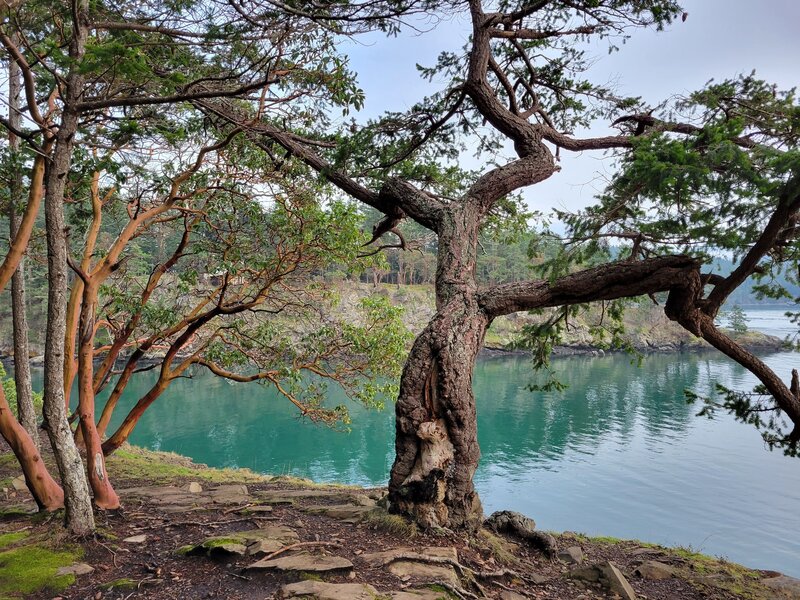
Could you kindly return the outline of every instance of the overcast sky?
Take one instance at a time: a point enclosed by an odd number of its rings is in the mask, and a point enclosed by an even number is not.
[[[675,95],[681,95],[700,88],[711,78],[724,79],[755,69],[759,77],[777,83],[780,88],[790,88],[800,84],[800,0],[685,0],[683,4],[689,16],[685,22],[678,21],[663,33],[650,30],[637,31],[619,51],[610,55],[598,48],[597,61],[589,75],[598,83],[615,82],[621,94],[641,96],[654,104]],[[365,114],[374,115],[384,110],[405,110],[433,89],[419,77],[414,64],[432,65],[441,50],[458,50],[466,41],[470,24],[463,16],[454,18],[421,35],[406,34],[394,39],[373,36],[370,44],[355,46],[351,52],[351,63],[367,96]],[[589,203],[602,185],[602,173],[607,162],[600,153],[585,153],[580,156],[562,154],[562,170],[547,181],[530,189],[525,195],[531,207],[546,212],[552,207],[576,209]],[[601,134],[608,130],[599,124],[596,133]]]

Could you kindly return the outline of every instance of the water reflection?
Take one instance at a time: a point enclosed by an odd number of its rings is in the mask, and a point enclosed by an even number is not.
[[[681,390],[694,387],[702,360],[688,355],[678,360],[650,357],[638,369],[627,356],[561,358],[555,365],[559,378],[569,386],[564,393],[532,393],[524,389],[531,378],[529,362],[524,358],[505,358],[482,361],[476,369],[475,388],[479,406],[479,432],[484,459],[490,462],[505,462],[519,466],[528,462],[543,463],[562,460],[567,450],[589,453],[603,440],[614,438],[624,441],[633,439],[637,426],[641,425],[646,438],[680,440],[693,420],[693,409],[687,405]]]
[[[685,404],[684,388],[708,394],[716,382],[747,389],[754,383],[750,373],[716,354],[650,355],[638,369],[627,356],[559,358],[555,367],[569,387],[564,393],[534,394],[525,389],[532,376],[526,358],[510,357],[479,361],[474,379],[479,419],[479,435],[483,456],[475,481],[487,512],[506,508],[530,514],[544,529],[569,530],[685,545],[751,565],[800,574],[800,461],[765,451],[757,431],[724,416],[714,421],[695,417],[698,407]],[[200,372],[194,379],[176,381],[142,418],[130,441],[135,444],[184,454],[209,465],[247,467],[261,472],[294,474],[319,480],[382,485],[387,479],[393,455],[393,407],[381,412],[352,407],[353,427],[347,434],[300,421],[290,404],[266,386],[230,383]],[[115,425],[153,381],[152,373],[142,373],[132,381],[115,414]],[[783,377],[796,365],[797,354],[779,353],[765,358]],[[333,391],[332,403],[346,401]]]

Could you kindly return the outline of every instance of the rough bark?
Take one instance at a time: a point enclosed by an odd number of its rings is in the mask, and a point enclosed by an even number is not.
[[[480,455],[477,438],[477,425],[475,403],[472,391],[472,375],[476,357],[481,347],[489,320],[477,303],[475,276],[478,216],[473,205],[465,204],[458,210],[448,211],[441,221],[437,273],[437,313],[413,346],[402,375],[400,395],[396,407],[396,458],[392,469],[389,487],[392,510],[409,515],[424,527],[443,527],[476,530],[482,521],[482,508],[472,482]]]
[[[48,165],[46,180],[45,211],[48,253],[48,312],[45,351],[44,412],[49,436],[65,493],[65,524],[71,532],[81,535],[91,532],[95,526],[86,474],[68,422],[64,399],[64,342],[66,331],[66,313],[68,286],[67,235],[63,209],[65,192],[78,126],[78,114],[75,108],[84,86],[84,77],[73,67],[67,79],[63,111],[54,149]],[[87,37],[86,2],[79,2],[74,17],[74,29],[70,47],[70,57],[77,62],[82,57]]]
[[[632,297],[666,291],[687,281],[699,267],[699,263],[690,257],[678,255],[660,257],[638,261],[618,261],[579,271],[554,281],[541,280],[514,282],[500,285],[480,291],[477,302],[492,318],[520,311],[553,306],[577,304],[587,302]]]
[[[38,421],[33,402],[29,358],[29,347],[27,317],[26,313],[27,307],[25,288],[25,261],[23,256],[19,262],[11,280],[11,287],[15,386],[16,392],[18,420],[30,436],[37,450],[41,447],[38,431]],[[13,59],[9,64],[9,125],[15,129],[20,129],[21,121],[20,109],[22,89],[20,79],[20,68]],[[16,168],[10,183],[9,212],[10,234],[12,239],[17,238],[21,225],[21,218],[17,211],[23,197],[22,171]],[[9,138],[9,148],[13,159],[19,151],[19,138],[11,132]]]
[[[714,318],[699,307],[704,305],[703,298],[703,282],[700,273],[695,270],[683,283],[672,288],[665,306],[665,314],[695,335],[702,338],[755,375],[774,398],[777,404],[796,425],[790,437],[796,442],[800,439],[800,396],[783,382],[781,378],[761,360],[719,330],[714,324]]]

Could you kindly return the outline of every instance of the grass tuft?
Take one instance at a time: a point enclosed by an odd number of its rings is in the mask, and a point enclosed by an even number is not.
[[[416,525],[408,521],[400,515],[391,514],[380,508],[366,513],[363,522],[367,525],[384,532],[408,538],[412,538],[418,535],[419,531]]]

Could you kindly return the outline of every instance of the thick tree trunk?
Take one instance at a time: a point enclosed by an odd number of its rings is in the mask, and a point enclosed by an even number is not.
[[[64,399],[64,344],[66,324],[67,288],[67,246],[63,207],[66,180],[69,170],[74,136],[77,129],[77,115],[65,111],[53,156],[47,174],[47,189],[45,197],[45,209],[48,249],[48,316],[45,349],[44,412],[48,433],[60,474],[65,493],[66,525],[74,534],[86,534],[94,529],[94,520],[88,486],[83,464],[68,423]]]
[[[27,307],[25,292],[25,260],[21,258],[11,280],[12,315],[14,356],[14,374],[17,402],[17,414],[20,423],[29,434],[37,450],[41,447],[38,429],[38,421],[33,402],[29,358],[29,347],[27,317],[26,313]],[[13,59],[9,64],[9,125],[16,129],[20,129],[20,115],[21,95],[20,68]],[[10,188],[10,201],[9,218],[11,239],[16,239],[21,225],[21,218],[18,212],[18,206],[22,203],[23,192],[22,169],[14,168]],[[15,134],[9,134],[9,146],[12,156],[12,160],[16,158],[19,148],[19,140]]]
[[[74,70],[68,77],[64,100],[65,104],[53,154],[48,166],[46,181],[45,210],[48,252],[48,313],[45,351],[44,412],[48,433],[59,470],[65,495],[65,525],[72,533],[83,535],[93,531],[95,526],[89,490],[83,464],[68,423],[64,399],[64,348],[68,286],[67,241],[63,207],[65,191],[78,127],[78,115],[73,107],[77,104],[84,84],[83,77]],[[85,22],[78,22],[70,46],[70,56],[77,61],[82,57],[87,33]],[[79,4],[78,21],[86,20],[86,5],[82,0]]]
[[[489,320],[477,303],[475,276],[478,217],[467,203],[443,219],[440,230],[437,277],[437,313],[414,344],[403,373],[400,393],[396,407],[396,457],[389,482],[389,498],[393,511],[406,514],[425,527],[477,530],[482,520],[482,508],[472,482],[480,456],[478,444],[475,402],[472,390],[472,375],[476,357],[482,345]]]

